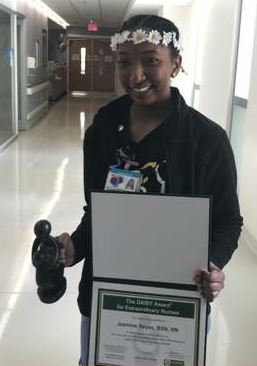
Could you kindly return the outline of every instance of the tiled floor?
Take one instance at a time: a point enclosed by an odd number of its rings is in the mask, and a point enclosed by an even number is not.
[[[31,246],[34,238],[33,231],[34,223],[40,218],[49,219],[53,227],[53,235],[64,231],[71,232],[79,222],[82,212],[83,198],[82,175],[82,146],[81,137],[95,110],[106,100],[65,97],[51,108],[44,119],[30,130],[22,133],[9,147],[0,154],[0,322],[0,366],[70,366],[77,365],[79,349],[79,328],[80,318],[76,303],[77,285],[80,277],[81,265],[66,270],[65,274],[68,280],[68,286],[65,296],[55,304],[49,305],[42,304],[36,296],[35,271],[31,264]],[[257,366],[256,338],[257,340],[257,258],[248,246],[242,242],[232,261],[226,268],[226,288],[213,305],[212,318],[212,328],[208,337],[207,356],[207,366]]]

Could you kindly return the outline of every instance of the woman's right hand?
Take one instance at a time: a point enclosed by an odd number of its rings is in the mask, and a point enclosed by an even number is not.
[[[61,249],[60,252],[60,257],[59,262],[65,266],[63,267],[68,267],[72,265],[74,263],[75,257],[75,251],[74,244],[69,234],[67,233],[63,233],[56,237],[56,239],[59,244]]]

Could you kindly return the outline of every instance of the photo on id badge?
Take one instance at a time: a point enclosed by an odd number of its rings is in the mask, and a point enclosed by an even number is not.
[[[141,173],[138,171],[131,171],[120,169],[115,168],[111,168],[108,173],[105,186],[105,190],[111,190],[135,192],[138,192],[140,188],[141,180]]]

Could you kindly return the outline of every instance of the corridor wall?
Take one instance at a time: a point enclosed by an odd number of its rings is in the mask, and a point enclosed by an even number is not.
[[[218,123],[230,134],[232,112],[232,108],[234,93],[239,35],[242,0],[213,0],[209,1],[199,0],[199,15],[198,19],[199,23],[199,31],[196,82],[200,86],[199,93],[198,109],[204,114]]]
[[[32,2],[30,2],[23,0],[16,1],[8,0],[0,0],[0,6],[5,7],[6,9],[20,20],[20,37],[22,51],[20,56],[20,64],[18,69],[20,73],[17,78],[21,81],[19,93],[21,93],[23,112],[21,120],[19,122],[19,129],[26,129],[35,123],[42,114],[47,110],[48,102],[47,65],[44,65],[40,62],[32,68],[28,66],[28,56],[35,60],[37,57],[37,52],[39,52],[39,58],[41,58],[40,50],[37,50],[37,43],[40,47],[42,40],[42,30],[47,30],[47,17],[36,9]],[[46,82],[40,90],[34,92],[33,86],[41,84],[41,83]],[[17,60],[17,49],[13,51]],[[18,126],[18,121],[15,122]]]
[[[172,6],[165,2],[162,8],[161,15],[173,21],[178,28],[180,32],[180,38],[183,49],[181,53],[182,59],[182,65],[185,73],[180,72],[176,78],[171,80],[171,84],[176,87],[178,87],[181,93],[189,105],[193,105],[193,94],[195,78],[196,61],[197,47],[198,27],[197,20],[198,15],[197,12],[197,1],[193,1],[189,5],[181,6]]]
[[[257,192],[257,125],[256,121],[257,117],[257,42],[257,14],[256,12],[255,21],[255,35],[253,51],[253,56],[251,68],[251,72],[249,94],[244,131],[244,139],[242,155],[241,172],[240,197],[241,204],[245,225],[244,232],[246,240],[257,254],[257,216],[256,212]]]
[[[207,1],[203,0],[194,0],[189,5],[176,7],[166,4],[163,8],[162,14],[175,22],[181,32],[182,45],[184,49],[182,53],[183,60],[183,66],[188,74],[182,75],[174,82],[181,90],[188,103],[193,105],[201,112],[218,123],[229,132],[231,116],[234,82],[237,57],[238,39],[241,5],[241,0],[211,0]],[[196,85],[197,87],[197,97],[198,101],[196,107],[194,99]]]

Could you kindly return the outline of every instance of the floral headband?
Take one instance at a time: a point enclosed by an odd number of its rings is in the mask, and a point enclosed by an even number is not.
[[[117,51],[117,45],[126,42],[131,42],[134,44],[139,44],[144,42],[148,42],[157,45],[159,44],[167,47],[170,43],[178,51],[182,51],[182,47],[180,43],[176,38],[176,32],[167,32],[163,31],[162,34],[156,30],[147,31],[142,29],[139,29],[135,31],[131,31],[125,30],[120,33],[115,33],[111,38],[111,42],[110,46],[113,51]]]

